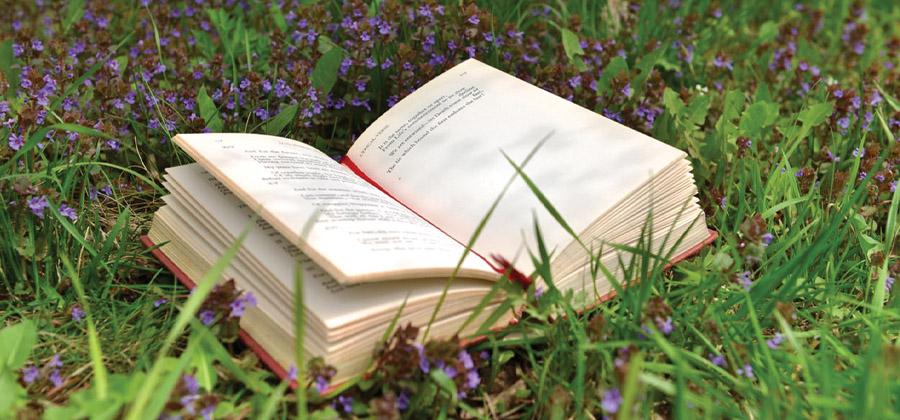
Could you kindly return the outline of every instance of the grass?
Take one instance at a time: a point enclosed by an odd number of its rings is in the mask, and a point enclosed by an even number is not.
[[[525,2],[427,3],[425,9],[390,2],[254,3],[243,7],[216,1],[213,5],[58,2],[48,5],[16,3],[0,19],[0,139],[0,200],[0,306],[0,412],[26,418],[201,416],[229,417],[552,417],[732,417],[897,418],[900,411],[900,321],[893,279],[900,275],[897,251],[899,194],[896,190],[900,124],[899,9],[888,1],[827,1],[817,5],[770,2]],[[355,381],[332,395],[288,391],[221,323],[208,329],[196,317],[217,276],[214,267],[192,296],[155,262],[138,240],[162,199],[161,171],[189,160],[168,141],[174,133],[205,130],[263,132],[304,141],[336,156],[347,149],[355,136],[392,103],[470,53],[480,59],[686,151],[693,161],[701,202],[720,238],[696,257],[665,271],[643,242],[626,274],[639,282],[606,302],[580,313],[577,297],[551,287],[538,298],[504,283],[508,306],[523,306],[526,319],[470,348],[481,383],[460,399],[461,382],[439,369]],[[425,344],[428,357],[456,356],[457,342],[441,340]],[[533,250],[537,274],[552,285],[545,249]],[[311,361],[299,364],[299,377],[313,380],[328,369]],[[388,330],[384,336],[402,348],[409,344]],[[545,208],[565,226],[565,219],[544,199]],[[526,183],[528,166],[512,163]],[[193,391],[183,374],[198,382]]]

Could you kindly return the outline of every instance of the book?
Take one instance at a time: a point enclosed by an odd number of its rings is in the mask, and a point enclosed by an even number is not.
[[[255,220],[222,279],[233,279],[239,289],[254,293],[258,303],[239,320],[244,340],[282,377],[293,363],[293,281],[298,259],[301,264],[305,302],[305,352],[338,368],[333,383],[341,382],[365,370],[378,343],[393,320],[421,326],[428,323],[446,289],[446,294],[430,328],[430,337],[477,335],[502,296],[495,297],[476,316],[472,314],[503,274],[502,259],[527,275],[535,270],[531,256],[538,251],[536,225],[551,257],[550,270],[556,288],[574,291],[586,305],[611,295],[612,279],[624,283],[624,268],[634,255],[626,248],[648,243],[651,252],[670,263],[686,258],[714,239],[715,233],[707,228],[686,153],[471,58],[434,78],[389,109],[363,132],[340,163],[310,145],[276,136],[232,133],[178,134],[173,141],[197,162],[166,169],[164,204],[155,214],[144,243],[187,286],[202,276],[251,222]],[[501,327],[516,318],[513,310],[487,326]],[[599,274],[592,257],[608,270]]]

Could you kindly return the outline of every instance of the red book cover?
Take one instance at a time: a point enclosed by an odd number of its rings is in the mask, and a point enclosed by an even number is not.
[[[140,240],[150,251],[152,255],[186,287],[192,290],[195,286],[195,281],[187,276],[148,236],[143,235]],[[283,380],[287,378],[287,370],[278,364],[275,360],[252,336],[242,329],[239,333],[240,338],[251,350],[255,352],[262,361],[275,375]],[[717,238],[717,232],[710,229],[707,238],[674,258],[665,266],[666,270],[679,262],[699,253],[701,249],[710,244]],[[393,197],[379,185],[366,176],[346,155],[341,162],[359,176],[389,196]],[[467,346],[473,345],[485,340],[486,336],[481,336],[463,340],[462,345]],[[596,304],[600,304],[614,298],[616,292],[612,291],[598,299]],[[292,388],[296,388],[296,382],[291,383]]]

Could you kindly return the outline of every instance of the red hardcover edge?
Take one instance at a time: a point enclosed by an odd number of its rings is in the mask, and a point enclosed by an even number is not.
[[[140,237],[142,243],[150,250],[151,254],[183,284],[189,289],[195,288],[195,282],[191,279],[145,234]],[[241,329],[238,334],[241,339],[277,377],[283,380],[287,379],[287,371],[282,367],[278,363],[249,333]],[[671,260],[664,269],[668,270],[676,264],[699,253],[705,247],[713,243],[719,234],[715,231],[708,228],[709,234],[705,240],[688,249]],[[486,341],[488,337],[483,335],[467,339],[462,339],[460,343],[464,348]],[[595,307],[614,298],[617,294],[613,291],[599,298],[591,307]],[[291,388],[296,389],[298,385],[296,381],[291,381]],[[518,319],[513,319],[507,326],[514,325]],[[335,383],[325,392],[329,392],[336,387]],[[497,327],[494,331],[501,330],[506,327]],[[589,309],[585,307],[582,311]]]
[[[185,273],[145,234],[140,237],[141,242],[150,250],[151,254],[185,286],[189,289],[193,289],[197,284]],[[282,367],[278,363],[250,334],[243,329],[239,329],[239,337],[279,379],[286,380],[288,376],[287,371]],[[291,388],[296,389],[297,385],[296,381],[291,381]]]

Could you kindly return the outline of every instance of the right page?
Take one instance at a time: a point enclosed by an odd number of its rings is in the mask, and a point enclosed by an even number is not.
[[[516,171],[500,152],[505,152],[514,162],[521,163],[542,140],[547,139],[524,169],[576,233],[580,233],[599,217],[662,170],[686,156],[683,152],[476,60],[470,59],[443,73],[394,106],[363,133],[348,153],[348,158],[364,174],[398,200],[458,241],[466,243],[496,198]],[[528,273],[533,268],[525,248],[536,249],[533,228],[534,217],[538,218],[547,247],[558,251],[573,240],[571,236],[555,221],[521,179],[516,179],[472,249],[480,255],[500,254]]]

